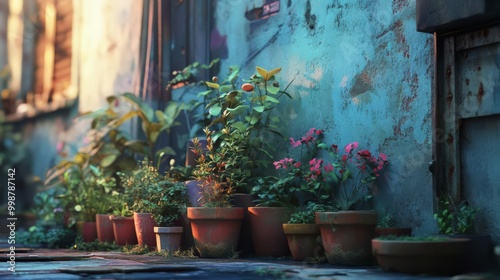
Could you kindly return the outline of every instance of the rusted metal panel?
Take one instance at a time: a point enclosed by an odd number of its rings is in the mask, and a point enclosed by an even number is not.
[[[456,45],[455,47],[456,51],[460,51],[473,48],[485,46],[490,44],[494,44],[500,42],[500,28],[497,26],[493,26],[495,27],[486,28],[462,34],[456,35]]]
[[[491,115],[496,114],[500,114],[500,43],[495,43],[473,49],[457,52],[456,56],[457,74],[457,96],[458,114],[460,118],[466,118]]]
[[[477,230],[481,233],[489,233],[497,243],[500,239],[500,211],[498,211],[500,206],[500,170],[498,159],[500,155],[500,115],[493,116],[465,119],[462,126],[461,141],[460,147],[461,153],[461,166],[462,174],[461,178],[463,188],[462,192],[464,199],[468,200],[472,206],[480,207],[480,212],[477,218]]]
[[[444,99],[444,104],[443,116],[444,120],[443,124],[445,133],[443,141],[445,183],[445,187],[451,196],[458,198],[460,193],[460,183],[459,176],[460,172],[459,157],[459,151],[457,148],[457,144],[459,132],[459,121],[457,120],[456,83],[455,54],[454,50],[455,44],[455,37],[449,37],[444,39],[444,70],[445,74],[443,95]]]

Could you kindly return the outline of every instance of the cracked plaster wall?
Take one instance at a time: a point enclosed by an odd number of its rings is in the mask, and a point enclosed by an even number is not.
[[[411,226],[416,234],[436,233],[437,229],[433,216],[433,190],[431,174],[428,170],[428,163],[431,159],[432,130],[431,117],[432,35],[417,32],[415,20],[415,0],[317,1],[280,0],[280,13],[267,19],[251,23],[245,17],[245,11],[262,6],[262,1],[220,0],[216,3],[215,18],[215,28],[221,36],[226,36],[227,56],[223,61],[221,68],[223,72],[233,64],[240,65],[244,70],[240,77],[250,76],[256,65],[269,69],[277,67],[284,68],[277,78],[285,84],[294,79],[290,90],[294,99],[283,106],[288,134],[296,138],[312,127],[324,129],[326,143],[337,143],[341,146],[353,141],[359,141],[360,146],[388,154],[390,165],[383,177],[376,195],[377,208],[391,212],[401,226]]]

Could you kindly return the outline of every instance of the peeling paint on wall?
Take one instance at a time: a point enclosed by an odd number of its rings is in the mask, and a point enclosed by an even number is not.
[[[233,1],[218,0],[215,9],[216,26],[223,36],[227,36],[228,58],[222,61],[222,69],[226,69],[229,65],[238,64],[243,68],[242,76],[251,73],[256,65],[266,68],[283,67],[279,77],[285,83],[294,81],[289,90],[295,98],[283,106],[288,123],[287,132],[293,137],[311,127],[323,128],[326,133],[326,141],[343,145],[353,141],[359,141],[360,145],[387,153],[392,163],[382,182],[377,199],[378,203],[401,214],[397,221],[402,225],[414,227],[415,234],[434,231],[432,181],[427,165],[431,157],[432,129],[430,120],[432,60],[432,35],[417,33],[415,19],[415,2],[408,0],[372,0],[360,2],[334,1],[299,1],[283,0],[278,14],[252,27],[244,18],[246,6],[251,5],[242,0]]]

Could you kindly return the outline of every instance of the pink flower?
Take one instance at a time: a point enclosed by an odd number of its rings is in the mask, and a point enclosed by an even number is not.
[[[362,157],[368,158],[371,157],[371,152],[367,150],[360,150],[362,151],[358,151],[357,154]]]
[[[347,145],[346,144],[345,151],[346,153],[350,153],[353,150],[357,149],[358,145],[358,142],[354,142],[352,143],[351,143]]]
[[[312,136],[315,132],[316,134],[316,129],[315,128],[311,128],[306,134],[306,136]]]
[[[315,139],[311,136],[309,134],[308,136],[302,137],[302,138],[301,142],[307,144]]]
[[[301,166],[301,162],[296,162],[294,165],[295,168],[299,168]]]
[[[329,163],[324,166],[324,170],[327,172],[332,172],[334,168],[332,164],[333,163]]]
[[[387,161],[387,156],[385,154],[381,153],[379,155],[380,159],[384,160],[382,161]]]
[[[343,162],[347,161],[347,157],[348,159],[347,155],[343,155],[342,157],[342,161],[345,161]]]
[[[290,142],[291,146],[295,148],[296,147],[300,146],[301,145],[301,141],[296,141],[292,138],[290,136]]]
[[[316,135],[319,135],[323,133],[323,130],[317,130],[315,131]]]

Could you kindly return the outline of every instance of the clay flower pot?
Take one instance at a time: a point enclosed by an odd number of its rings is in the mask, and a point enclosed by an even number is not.
[[[112,223],[113,229],[114,237],[116,244],[121,246],[126,245],[133,245],[137,244],[137,239],[135,230],[134,219],[133,217],[126,217],[116,216],[110,215],[109,218]]]
[[[315,224],[283,224],[283,230],[286,235],[290,251],[294,260],[303,260],[310,259],[321,256],[323,248],[321,244],[321,240],[319,226]]]
[[[377,211],[341,211],[337,212],[316,212],[316,223],[320,228],[322,240],[328,262],[336,265],[363,266],[372,265],[372,258],[371,241],[375,235],[375,227],[377,223]]]
[[[237,249],[241,225],[241,221],[244,215],[244,208],[227,208],[215,207],[211,208],[207,207],[187,207],[187,215],[191,222],[192,233],[196,249],[200,252],[200,257],[211,258],[225,258],[233,256]]]
[[[154,232],[154,227],[157,227],[158,225],[154,220],[150,213],[138,213],[134,212],[134,218],[135,230],[139,246],[143,246],[146,245],[151,248],[156,248],[156,236]]]
[[[251,254],[254,252],[252,242],[251,226],[250,221],[250,216],[248,212],[248,207],[253,207],[254,205],[253,201],[255,198],[253,194],[234,193],[232,197],[231,203],[232,207],[244,207],[244,216],[242,220],[239,241],[238,245],[238,249],[237,249],[241,256],[246,256]]]
[[[109,214],[96,214],[96,219],[97,237],[100,242],[108,242],[112,243],[115,239],[114,238],[113,226],[111,221],[109,218]]]
[[[281,257],[290,255],[287,238],[283,230],[283,224],[288,222],[290,218],[290,213],[283,207],[249,207],[248,210],[250,217],[252,237],[254,252],[258,255],[272,257]]]
[[[77,232],[82,235],[83,241],[86,242],[92,242],[96,240],[97,238],[96,222],[83,222],[79,221],[81,222],[77,222]]]
[[[183,231],[183,227],[154,227],[154,232],[156,235],[157,251],[159,252],[163,250],[170,251],[176,251],[180,248],[182,235]]]
[[[450,275],[462,272],[464,268],[464,255],[469,239],[464,239],[436,238],[436,240],[394,240],[372,239],[373,253],[380,267],[385,271],[393,271],[412,274]]]

